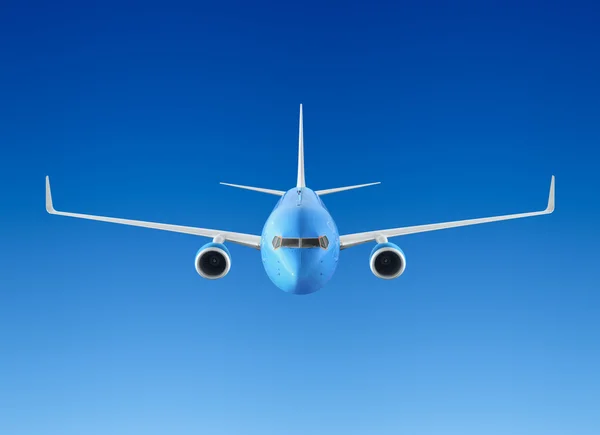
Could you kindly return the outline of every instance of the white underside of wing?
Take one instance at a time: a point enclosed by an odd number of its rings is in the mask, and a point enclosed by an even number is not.
[[[344,249],[367,242],[373,241],[379,238],[386,238],[438,230],[500,221],[537,216],[553,213],[555,206],[555,177],[552,176],[547,206],[545,210],[539,211],[514,214],[449,222],[414,226],[380,230],[358,233],[340,236],[340,249]]]
[[[56,215],[106,222],[161,230],[206,237],[213,238],[219,237],[228,241],[257,249],[260,249],[260,236],[213,229],[208,229],[186,226],[175,225],[134,220],[92,215],[58,211],[54,209],[52,199],[49,177],[46,177],[46,209],[48,213]]]

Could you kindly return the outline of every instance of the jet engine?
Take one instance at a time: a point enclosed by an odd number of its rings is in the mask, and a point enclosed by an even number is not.
[[[208,279],[216,279],[223,278],[229,272],[231,265],[230,255],[228,249],[222,244],[213,242],[205,245],[197,252],[195,259],[195,266],[198,273],[201,276]]]
[[[372,272],[376,277],[384,279],[393,279],[398,277],[405,271],[406,261],[403,251],[396,245],[392,243],[380,243],[375,246],[370,255],[370,267]]]

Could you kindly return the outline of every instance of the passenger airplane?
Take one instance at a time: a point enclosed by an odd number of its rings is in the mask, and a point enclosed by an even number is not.
[[[268,189],[225,183],[220,184],[275,195],[280,198],[267,220],[260,235],[247,234],[221,230],[190,227],[58,211],[53,208],[49,177],[46,177],[46,211],[51,214],[156,229],[212,238],[211,242],[200,248],[195,258],[195,267],[198,274],[206,279],[219,279],[227,275],[231,267],[231,256],[223,242],[231,242],[260,250],[265,271],[273,283],[282,290],[296,294],[308,294],[317,291],[327,283],[335,272],[339,257],[340,251],[367,242],[376,242],[369,259],[370,270],[377,278],[392,279],[399,277],[405,271],[406,261],[404,253],[397,245],[387,241],[392,237],[477,224],[543,215],[553,213],[555,206],[555,177],[552,175],[547,206],[545,210],[539,211],[449,222],[371,231],[344,235],[339,235],[336,224],[321,199],[322,196],[342,191],[374,185],[379,182],[315,191],[308,188],[305,182],[302,104],[300,105],[297,185],[288,191]]]

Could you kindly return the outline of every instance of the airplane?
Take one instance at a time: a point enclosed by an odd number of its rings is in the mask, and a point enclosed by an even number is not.
[[[313,293],[324,287],[332,277],[336,269],[341,251],[364,243],[376,242],[369,256],[369,265],[372,273],[378,278],[389,280],[397,278],[405,272],[406,258],[400,247],[387,240],[398,236],[513,219],[537,216],[553,213],[555,206],[555,178],[552,174],[547,207],[541,211],[530,212],[431,224],[386,229],[340,235],[334,220],[322,200],[323,196],[335,193],[380,184],[376,182],[321,190],[313,190],[307,187],[305,179],[302,103],[300,107],[297,181],[296,186],[286,191],[226,183],[220,184],[274,195],[280,197],[264,225],[261,235],[248,234],[215,229],[208,229],[58,211],[53,206],[49,177],[46,177],[46,210],[50,214],[161,230],[212,238],[210,242],[201,247],[195,257],[195,269],[201,277],[212,280],[225,277],[231,269],[231,255],[224,243],[230,242],[259,250],[266,273],[275,286],[286,292],[302,295]]]

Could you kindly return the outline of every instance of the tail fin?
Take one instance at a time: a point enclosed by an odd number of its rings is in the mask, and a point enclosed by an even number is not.
[[[299,127],[299,141],[298,162],[297,185],[297,190],[306,187],[304,171],[304,151],[303,128],[303,119],[302,104],[300,104]],[[256,191],[279,196],[285,195],[284,191],[241,185],[221,182],[220,184],[243,189]]]
[[[306,187],[305,181],[304,162],[304,149],[303,126],[303,119],[302,104],[300,104],[299,127],[299,146],[298,163],[297,186],[298,189]]]
[[[324,195],[338,192],[348,190],[360,188],[375,185],[380,184],[380,182],[373,182],[375,183],[370,183],[358,185],[348,186],[344,187],[321,190],[315,191],[316,194],[320,195]]]

